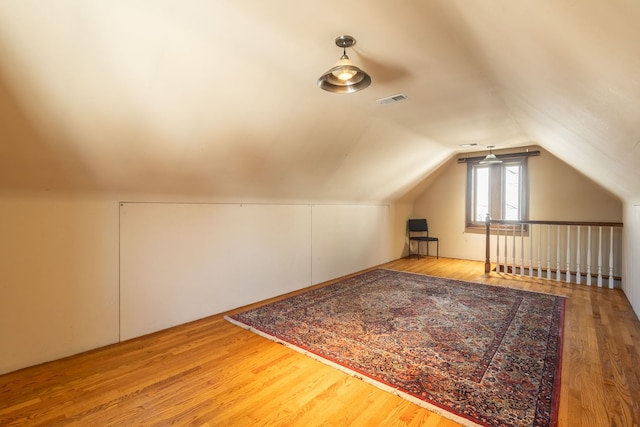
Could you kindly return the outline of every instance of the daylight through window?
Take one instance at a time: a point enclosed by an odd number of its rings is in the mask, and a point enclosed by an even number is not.
[[[527,167],[527,157],[518,157],[504,160],[501,164],[483,165],[478,162],[468,162],[467,194],[467,227],[483,226],[488,213],[492,219],[519,220],[528,220]]]

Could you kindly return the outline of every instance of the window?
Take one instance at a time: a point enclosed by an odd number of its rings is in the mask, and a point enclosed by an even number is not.
[[[467,227],[484,226],[487,213],[494,219],[517,220],[528,220],[528,194],[527,171],[527,157],[516,157],[514,158],[504,159],[502,163],[490,165],[483,165],[478,161],[467,162]]]

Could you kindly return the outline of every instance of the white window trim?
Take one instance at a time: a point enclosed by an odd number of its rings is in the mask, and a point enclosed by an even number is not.
[[[520,194],[519,201],[520,220],[528,220],[529,216],[529,196],[528,173],[528,156],[514,156],[509,158],[503,159],[503,163],[487,166],[492,169],[491,173],[495,173],[499,169],[500,178],[499,181],[500,196],[490,196],[490,205],[499,207],[500,212],[494,212],[497,208],[489,209],[493,219],[501,219],[504,200],[504,166],[518,164],[521,166]],[[480,166],[481,159],[474,161],[467,161],[466,199],[465,214],[466,230],[480,229],[484,230],[485,225],[484,220],[480,222],[474,220],[474,177],[475,169]],[[490,180],[495,179],[495,174],[494,176]],[[499,198],[498,202],[495,197]]]

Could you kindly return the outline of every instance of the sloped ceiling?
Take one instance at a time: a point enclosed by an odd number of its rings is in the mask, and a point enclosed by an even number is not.
[[[0,5],[0,189],[90,191],[199,196],[218,199],[352,201],[386,201],[402,198],[453,155],[471,150],[463,144],[504,148],[536,144],[555,154],[623,199],[640,195],[640,4],[637,0],[432,0],[395,2],[347,1],[310,2],[235,0],[1,0]],[[330,94],[317,88],[316,79],[336,62],[341,53],[333,40],[342,33],[354,36],[358,43],[347,52],[354,63],[372,75],[372,86],[355,94]],[[375,100],[402,92],[408,100],[383,106]]]

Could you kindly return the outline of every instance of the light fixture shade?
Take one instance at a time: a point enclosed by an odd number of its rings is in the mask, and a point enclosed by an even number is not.
[[[494,146],[488,146],[489,150],[489,154],[481,161],[480,160],[479,164],[484,165],[498,164],[502,163],[502,160],[498,159],[492,152],[492,148],[494,148]]]
[[[332,68],[322,75],[318,80],[318,87],[324,90],[334,93],[351,93],[367,88],[371,83],[371,79],[369,75],[358,67],[351,65],[339,65]],[[343,79],[337,76],[340,75],[351,75],[350,78]]]
[[[351,93],[367,88],[371,83],[371,79],[369,75],[361,69],[353,65],[347,56],[345,51],[338,62],[329,70],[322,75],[317,81],[318,87],[326,91],[334,93]],[[338,46],[344,49],[355,44],[355,39],[350,36],[339,36],[335,41]]]
[[[498,164],[502,163],[502,160],[498,159],[494,154],[490,153],[481,161],[478,163],[482,165],[489,164]]]

